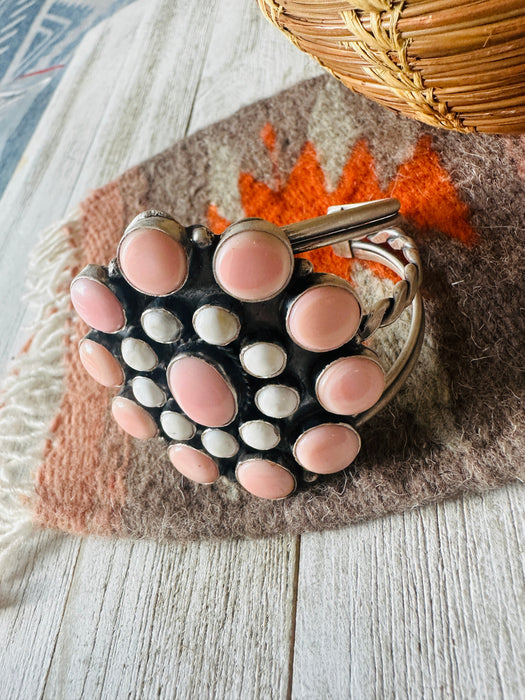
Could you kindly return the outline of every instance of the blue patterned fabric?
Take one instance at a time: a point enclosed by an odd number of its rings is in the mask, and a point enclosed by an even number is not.
[[[132,0],[0,0],[0,197],[3,192],[53,92],[56,88],[75,48],[87,30],[122,7],[130,4]]]

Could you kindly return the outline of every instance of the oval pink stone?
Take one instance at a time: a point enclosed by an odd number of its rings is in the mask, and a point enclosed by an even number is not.
[[[136,288],[149,295],[167,295],[179,289],[185,282],[188,270],[188,260],[184,246],[166,233],[158,230],[145,228],[134,230],[122,239],[119,249],[119,266],[126,279]]]
[[[303,433],[297,440],[294,447],[294,454],[299,464],[309,471],[320,474],[328,474],[340,471],[348,467],[358,454],[360,447],[360,438],[356,431],[348,425],[326,423],[313,427]]]
[[[157,436],[157,427],[151,415],[143,408],[129,399],[122,397],[115,397],[112,402],[112,413],[115,420],[122,429],[134,437],[140,439],[147,439]]]
[[[102,332],[113,333],[122,329],[125,324],[125,316],[121,303],[112,291],[102,283],[85,277],[80,277],[73,281],[70,292],[72,304],[80,317],[91,327]]]
[[[238,464],[236,471],[236,477],[240,484],[248,491],[257,497],[268,499],[281,499],[286,497],[292,493],[295,489],[296,485],[295,479],[291,472],[279,464],[270,460],[258,459],[249,459]]]
[[[232,390],[219,371],[201,358],[190,356],[182,357],[171,364],[168,371],[168,384],[173,396],[183,411],[191,420],[208,427],[221,427],[230,423],[236,415],[236,398]]]
[[[184,476],[200,484],[210,484],[217,480],[219,476],[219,470],[217,465],[211,457],[203,452],[187,445],[176,444],[169,447],[168,451],[169,457],[174,467]]]
[[[385,389],[385,377],[382,368],[373,360],[365,356],[342,357],[326,367],[318,378],[316,389],[317,396],[322,406],[329,412],[344,415],[355,415],[372,407],[379,399]]]
[[[220,286],[233,296],[239,299],[249,301],[262,301],[276,296],[289,281],[293,267],[293,258],[285,242],[270,233],[248,230],[233,236],[217,249],[214,262],[216,279]]]
[[[124,372],[118,360],[112,355],[110,351],[100,344],[87,338],[81,341],[79,345],[79,357],[84,367],[93,379],[104,386],[109,387],[113,387],[120,386],[124,380]]]
[[[354,336],[359,326],[361,315],[360,306],[354,294],[347,288],[327,285],[312,288],[304,292],[293,302],[288,314],[288,329],[293,340],[299,345],[308,350],[319,352],[327,351],[335,349],[347,342]]]

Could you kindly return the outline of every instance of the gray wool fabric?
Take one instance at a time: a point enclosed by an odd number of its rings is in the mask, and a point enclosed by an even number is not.
[[[139,179],[124,175],[117,180],[127,221],[141,208],[165,209],[186,225],[200,222],[215,227],[247,215],[264,217],[279,223],[318,215],[339,196],[351,202],[391,195],[400,199],[408,233],[419,243],[424,269],[423,293],[428,326],[419,362],[399,396],[361,429],[362,449],[351,468],[299,488],[291,498],[275,502],[257,499],[223,476],[212,486],[200,486],[181,477],[171,466],[163,440],[131,441],[125,473],[125,498],[118,509],[119,526],[112,528],[115,535],[184,542],[204,538],[253,537],[329,529],[454,497],[465,492],[481,492],[524,477],[525,454],[523,399],[525,285],[523,271],[525,240],[525,143],[524,138],[465,134],[436,130],[392,113],[346,90],[331,77],[322,76],[241,110],[237,114],[186,139],[138,166]],[[348,275],[368,304],[388,293],[392,282],[366,265],[354,263]],[[409,319],[403,317],[377,337],[377,351],[390,363],[405,340]],[[42,520],[50,520],[50,510],[61,511],[60,499],[43,488],[37,489]],[[101,471],[115,469],[115,455],[99,466]],[[90,209],[85,206],[84,223],[88,228]],[[49,464],[41,467],[42,484]],[[68,530],[67,517],[57,521]]]

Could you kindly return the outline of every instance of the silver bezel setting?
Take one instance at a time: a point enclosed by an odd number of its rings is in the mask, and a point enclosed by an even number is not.
[[[126,228],[120,240],[117,248],[116,259],[119,270],[126,281],[131,287],[142,294],[153,297],[160,298],[169,297],[181,289],[187,283],[189,272],[189,254],[191,250],[188,237],[185,228],[173,218],[162,212],[154,210],[150,210],[142,213],[135,217]],[[177,288],[166,294],[151,294],[135,286],[128,278],[124,272],[120,260],[120,255],[122,246],[127,237],[132,233],[141,229],[150,229],[160,231],[182,245],[186,254],[186,273],[183,281]]]
[[[253,449],[264,450],[269,450],[273,449],[277,447],[281,440],[280,428],[269,421],[262,419],[254,419],[252,420],[243,422],[239,427],[239,434],[242,441],[249,447]],[[246,441],[243,435],[243,429],[247,426],[251,425],[256,423],[263,423],[271,427],[273,431],[276,438],[276,442],[268,447],[260,448],[253,445]]]
[[[319,397],[318,390],[319,383],[323,375],[334,365],[343,360],[350,358],[366,358],[374,362],[381,370],[385,379],[385,388],[386,386],[386,373],[382,364],[377,356],[370,348],[362,347],[359,353],[347,355],[337,358],[325,366],[318,374],[315,381],[314,389],[317,400],[324,410],[333,415],[342,415],[357,416],[367,411],[360,412],[353,414],[345,414],[335,413],[325,406]],[[381,397],[377,400],[380,401]]]
[[[218,429],[223,428],[231,424],[236,418],[238,414],[238,400],[237,393],[232,383],[222,367],[208,358],[204,357],[200,354],[185,353],[181,353],[174,356],[170,361],[166,369],[166,378],[170,392],[175,399],[175,397],[169,379],[171,369],[174,364],[184,358],[194,358],[200,360],[214,369],[218,372],[230,390],[234,399],[234,403],[235,409],[234,414],[228,422],[218,426],[203,426],[206,428],[213,428]],[[198,425],[205,425],[193,419],[184,412],[181,407],[182,413],[192,422],[198,423]]]
[[[303,465],[297,456],[296,449],[297,444],[301,438],[311,431],[323,426],[341,426],[349,429],[354,432],[358,439],[359,448],[357,454],[360,452],[362,443],[360,434],[358,432],[353,426],[348,423],[340,422],[334,422],[326,421],[312,426],[301,433],[294,442],[292,449],[292,453],[295,460],[299,466],[310,474],[322,475],[325,473],[314,472]],[[326,475],[334,473],[338,473],[352,464],[353,460],[347,466],[337,472],[328,472]]]
[[[148,307],[142,312],[140,320],[141,326],[145,334],[155,342],[166,345],[177,341],[180,337],[182,333],[183,327],[182,323],[178,317],[173,313],[169,310],[162,307]],[[144,326],[144,318],[155,312],[160,312],[168,314],[177,320],[179,327],[178,334],[170,340],[163,341],[152,337],[146,330]]]
[[[140,375],[133,378],[130,382],[134,397],[138,403],[146,408],[160,408],[164,406],[167,400],[166,392],[155,382],[151,378]],[[163,395],[163,399],[159,402],[151,405],[142,403],[138,397],[135,393],[134,385],[138,380],[140,383],[140,380],[146,380],[152,382],[159,390]]]
[[[120,346],[120,350],[124,364],[129,367],[135,371],[140,372],[152,372],[158,367],[159,363],[159,359],[157,354],[155,351],[147,341],[131,336],[127,336],[122,339]],[[148,347],[154,355],[155,359],[155,364],[151,367],[147,369],[143,368],[138,368],[134,367],[126,361],[124,357],[124,353],[122,347],[127,340],[133,340],[137,342],[142,343]]]
[[[118,395],[112,397],[111,402],[111,408],[115,401],[119,399],[123,399],[133,404],[139,408],[147,414],[153,420],[155,427],[156,431],[154,435],[150,439],[158,437],[160,433],[159,428],[157,424],[145,406],[142,405],[137,401],[132,398],[118,394]],[[128,435],[132,435],[126,431],[125,431]],[[116,423],[121,427],[117,420]],[[135,438],[138,439],[143,439],[141,438]],[[123,430],[125,428],[120,428]],[[112,413],[112,407],[111,410]]]
[[[211,304],[205,304],[197,308],[192,317],[192,325],[199,338],[210,345],[220,347],[225,347],[235,341],[238,337],[241,330],[241,323],[238,315],[234,312],[219,304],[209,303]],[[234,336],[226,342],[222,343],[213,343],[207,340],[200,335],[197,330],[195,324],[196,319],[202,311],[211,308],[217,308],[222,309],[235,319],[237,328]]]
[[[239,359],[244,370],[251,376],[261,379],[270,379],[279,376],[285,369],[288,361],[288,357],[286,351],[280,343],[261,340],[248,343],[241,348]],[[279,348],[284,354],[284,363],[279,370],[271,374],[255,374],[246,367],[244,356],[250,349],[258,345],[271,345]]]
[[[286,471],[292,476],[294,483],[294,487],[291,492],[282,497],[267,499],[264,500],[278,501],[286,499],[296,491],[297,487],[297,480],[295,475],[292,470],[272,459],[269,459],[262,454],[259,456],[255,455],[251,455],[238,461],[235,471],[235,476],[238,482],[247,492],[256,497],[259,497],[253,494],[244,487],[238,477],[238,471],[241,466],[247,463],[257,461],[265,461],[277,466]]]
[[[87,279],[95,282],[103,286],[113,294],[120,304],[122,309],[124,319],[124,323],[119,329],[110,332],[106,331],[98,331],[112,335],[121,332],[127,325],[127,316],[125,308],[121,301],[113,291],[108,284],[109,278],[108,273],[104,267],[94,264],[88,264],[82,271],[75,276],[71,283],[70,290],[78,279]]]
[[[291,243],[285,232],[280,228],[264,220],[255,218],[248,218],[234,223],[227,228],[221,236],[213,257],[213,263],[212,263],[214,279],[222,290],[234,298],[247,303],[258,303],[272,299],[279,295],[288,285],[293,275],[294,267],[294,255]],[[284,243],[289,254],[290,268],[286,281],[280,287],[277,291],[265,297],[256,299],[248,299],[234,295],[226,288],[221,283],[218,277],[216,267],[216,260],[221,249],[234,237],[248,231],[252,231],[264,233],[271,235]]]
[[[220,428],[206,428],[201,435],[201,442],[205,450],[213,457],[219,459],[232,459],[239,452],[240,448],[239,442],[234,436]],[[234,452],[230,454],[226,455],[216,455],[212,452],[208,448],[205,443],[206,436],[214,431],[218,431],[223,433],[233,440],[236,444],[236,448]]]
[[[271,418],[278,419],[288,418],[296,412],[300,405],[301,398],[299,392],[296,388],[286,384],[267,384],[259,389],[256,393],[254,398],[255,404],[258,409],[262,414]],[[261,408],[259,404],[260,396],[263,392],[271,388],[284,388],[294,393],[297,399],[296,404],[294,410],[287,414],[283,416],[273,416],[269,414],[264,412]]]
[[[196,483],[200,485],[207,486],[214,484],[221,475],[219,466],[215,458],[210,454],[206,451],[190,445],[186,442],[182,441],[172,441],[168,446],[168,458],[169,458],[173,468],[184,478],[188,479],[194,483]],[[204,455],[212,460],[217,468],[218,474],[217,478],[212,481],[208,482],[197,482],[193,480],[186,476],[181,472],[175,466],[172,461],[169,453],[172,448],[178,446],[183,446],[191,449]]]
[[[195,435],[197,431],[196,427],[192,421],[183,413],[178,411],[173,411],[168,409],[161,412],[161,414],[159,418],[162,429],[169,437],[173,441],[182,444],[184,444],[192,439]],[[191,434],[186,438],[175,438],[169,434],[167,430],[164,427],[162,420],[163,416],[168,413],[172,414],[177,415],[185,419],[187,423],[189,423],[191,427]]]
[[[122,383],[112,385],[107,388],[119,388],[123,386],[125,382],[125,372],[121,362],[117,359],[113,353],[109,350],[101,343],[97,341],[90,338],[86,334],[78,343],[77,348],[80,356],[80,349],[82,345],[87,341],[91,342],[105,349],[118,364],[122,374]],[[86,372],[96,381],[88,371],[82,363]]]
[[[294,296],[287,306],[285,319],[286,331],[293,342],[300,347],[308,351],[317,353],[330,352],[341,347],[354,338],[358,333],[360,324],[363,317],[363,305],[358,295],[352,286],[348,281],[330,273],[323,273],[320,281],[308,287]],[[292,334],[290,330],[289,321],[290,315],[293,307],[301,298],[312,290],[318,288],[324,288],[331,287],[341,288],[351,293],[359,306],[360,315],[356,330],[352,336],[347,340],[339,345],[323,350],[312,349],[298,342]]]
[[[358,438],[357,448],[361,450],[361,437],[356,430],[385,406],[401,387],[414,366],[423,343],[424,311],[421,295],[421,259],[415,242],[403,233],[398,200],[386,199],[368,203],[343,206],[332,214],[280,227],[254,217],[231,224],[219,239],[201,225],[184,228],[168,214],[157,210],[145,211],[130,222],[118,246],[117,255],[107,266],[89,265],[76,276],[72,283],[83,278],[104,286],[118,300],[125,322],[120,329],[92,334],[94,339],[106,335],[99,344],[107,349],[119,364],[124,375],[124,389],[113,401],[121,398],[145,412],[154,422],[156,435],[168,436],[162,427],[162,414],[178,416],[183,424],[178,432],[183,438],[167,437],[168,447],[185,446],[210,459],[209,466],[215,481],[220,472],[221,459],[233,459],[223,470],[237,465],[235,473],[251,461],[262,460],[291,474],[295,490],[302,470],[305,481],[317,478],[319,472],[312,472],[297,460],[297,446],[313,431],[328,425],[349,428]],[[324,351],[298,343],[290,332],[290,318],[297,303],[312,290],[326,286],[343,288],[351,293],[359,308],[359,322],[355,334],[346,341]],[[271,279],[283,280],[290,261],[289,277],[277,292],[260,299],[238,298],[220,284],[216,274],[221,250],[229,256],[236,244],[225,250],[231,238],[258,231],[269,249],[268,235],[278,238],[289,250],[290,260],[275,241],[276,257],[282,258],[283,266],[270,267],[266,280],[261,278],[260,290]],[[128,236],[139,230],[163,232],[182,246],[180,265],[169,266],[170,279],[185,280],[167,294],[149,294],[134,286],[122,272],[118,262]],[[326,408],[319,396],[320,385],[337,364],[354,358],[368,359],[379,367],[384,381],[380,396],[371,407],[356,413],[341,414]],[[330,273],[314,273],[306,259],[295,259],[293,254],[331,245],[336,255],[377,262],[387,266],[400,277],[389,296],[384,296],[365,310],[356,290],[346,279]],[[195,377],[201,374],[196,366],[196,375],[182,370],[179,378],[182,398],[195,413],[211,419],[214,406],[220,419],[230,407],[233,415],[225,424],[209,426],[195,422],[173,401],[165,402],[171,396],[165,382],[175,362],[188,357],[197,359],[217,371],[233,397],[233,405],[225,393],[219,404],[210,400],[207,381],[196,384]],[[236,319],[236,336],[225,342],[214,343],[199,336],[203,342],[196,342],[189,323],[191,308],[195,309],[191,319],[194,329],[200,313],[209,308],[222,309]],[[385,362],[363,344],[377,330],[395,321],[410,306],[410,327],[400,349]],[[322,388],[334,408],[368,405],[382,388],[378,375],[368,366],[373,382],[363,382],[363,390],[352,399],[351,394],[336,401],[330,390],[338,387],[338,381]],[[154,310],[173,316],[173,324],[159,316],[159,330],[174,328],[174,335],[167,340],[158,340],[147,333],[134,333],[132,326],[143,323]],[[131,341],[143,343],[151,361],[147,369],[133,367],[122,360],[122,346]],[[217,431],[230,438],[225,445],[219,439],[217,452],[224,452],[236,442],[238,450],[229,457],[220,457],[208,451],[204,443],[207,435]],[[252,367],[273,368],[282,361],[282,366],[269,374],[252,373],[243,362],[248,352],[261,345]],[[155,405],[143,404],[134,393],[140,378],[154,384],[145,387],[144,398],[164,396],[164,401]],[[253,439],[272,446],[255,446],[245,442],[241,433],[252,424],[260,426]],[[243,242],[239,242],[248,267],[259,258]],[[238,287],[250,295],[250,278],[240,275]],[[222,327],[213,317],[203,330],[218,329],[217,337],[221,337]],[[212,280],[211,273],[231,299],[225,303]],[[314,402],[330,414],[324,417],[309,411]],[[274,300],[254,309],[234,303],[235,298],[249,305]],[[193,278],[197,262],[201,257],[206,267]],[[348,458],[346,453],[329,462],[338,466]],[[129,257],[130,272],[140,272],[140,264],[134,265]],[[352,300],[344,297],[343,309],[354,306]],[[203,401],[192,402],[197,387]],[[261,399],[274,415],[261,411]],[[104,307],[92,305],[93,317]],[[151,288],[158,277],[158,270],[151,275]],[[195,308],[196,299],[208,301],[201,307]],[[196,461],[192,472],[198,479],[199,469]],[[279,352],[263,352],[272,346],[279,348]],[[140,263],[141,251],[136,246],[138,257],[132,261]],[[156,345],[173,345],[171,352]],[[239,362],[246,373],[241,381]],[[239,339],[234,349],[225,347]],[[276,400],[267,400],[273,389]],[[210,372],[210,384],[218,379]],[[289,335],[284,341],[283,325]],[[201,366],[202,375],[206,378],[206,368]],[[288,406],[294,410],[282,415]],[[358,318],[357,309],[350,317]],[[201,253],[196,248],[210,248]]]

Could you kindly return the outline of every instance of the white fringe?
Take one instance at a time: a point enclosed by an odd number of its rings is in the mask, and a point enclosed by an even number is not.
[[[62,396],[65,371],[63,360],[66,325],[70,315],[68,294],[64,292],[71,280],[71,268],[78,263],[79,251],[65,231],[66,227],[76,229],[80,226],[80,211],[76,209],[44,232],[31,254],[28,269],[25,300],[35,321],[32,323],[33,339],[28,351],[20,354],[11,362],[0,395],[0,513],[0,559],[3,564],[16,557],[20,544],[30,536],[33,531],[31,504],[35,492],[34,473],[42,458],[51,422],[55,415]]]

